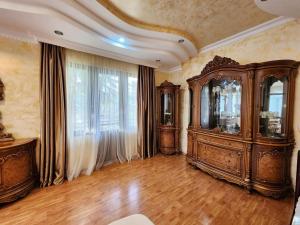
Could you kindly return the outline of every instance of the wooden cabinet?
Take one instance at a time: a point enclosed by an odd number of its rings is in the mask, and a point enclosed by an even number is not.
[[[190,119],[188,130],[188,138],[187,161],[216,177],[233,182],[245,187],[249,190],[255,190],[267,196],[280,197],[284,195],[291,189],[290,168],[290,159],[294,144],[293,127],[293,118],[295,83],[295,79],[299,63],[292,60],[280,60],[261,63],[254,63],[246,65],[242,65],[231,59],[217,56],[205,66],[201,74],[187,80],[189,85]]]
[[[35,182],[35,155],[36,139],[21,139],[19,140],[4,142],[0,143],[0,203],[4,203],[13,201],[28,194],[34,186]]]
[[[158,144],[159,151],[165,154],[173,154],[179,150],[179,104],[178,106],[179,100],[179,93],[180,85],[175,85],[165,80],[161,85],[157,87],[157,125],[158,132],[157,130],[158,138],[157,136]]]

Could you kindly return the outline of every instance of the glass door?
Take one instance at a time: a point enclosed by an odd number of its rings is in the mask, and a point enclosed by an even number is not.
[[[172,93],[162,93],[161,96],[161,123],[162,125],[166,125],[170,126],[174,125],[174,94]]]
[[[240,132],[241,122],[241,86],[239,82],[235,80],[218,80],[212,79],[209,83],[203,86],[200,94],[201,104],[200,117],[201,127],[208,129],[217,129],[221,132],[231,134],[235,134]]]
[[[259,131],[261,135],[265,137],[278,138],[284,137],[286,133],[285,128],[286,113],[287,101],[287,88],[288,82],[286,77],[279,79],[273,76],[270,76],[265,79],[261,86],[261,102],[259,118]]]
[[[189,88],[189,126],[191,126],[193,121],[193,90]]]

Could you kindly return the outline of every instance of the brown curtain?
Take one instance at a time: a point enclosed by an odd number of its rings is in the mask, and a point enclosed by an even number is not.
[[[138,150],[142,159],[154,156],[157,152],[156,145],[156,103],[155,80],[154,69],[149,67],[142,66],[140,64],[138,74],[138,90],[137,94],[138,98]]]
[[[60,184],[64,182],[66,163],[66,114],[65,65],[65,50],[61,47],[55,46],[50,44],[42,43],[41,46],[41,77],[40,81],[41,101],[41,145],[37,155],[37,164],[39,172],[41,188],[55,184]]]

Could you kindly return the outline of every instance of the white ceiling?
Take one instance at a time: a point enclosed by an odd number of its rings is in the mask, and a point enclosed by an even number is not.
[[[162,70],[169,70],[179,65],[197,54],[196,46],[189,39],[174,34],[151,31],[135,27],[126,23],[118,18],[95,0],[0,0],[0,34],[19,38],[23,40],[32,41],[38,41],[50,43],[77,50],[91,53],[137,64],[141,64],[157,68],[158,67]],[[59,30],[63,32],[63,36],[54,35],[54,30]],[[178,39],[184,39],[184,43],[178,43]],[[155,62],[158,58],[161,62]]]
[[[256,5],[261,9],[264,11],[274,15],[284,16],[287,17],[300,18],[300,0],[255,0]]]
[[[118,17],[106,7],[95,0],[0,0],[0,35],[12,37],[28,41],[36,42],[41,41],[73,49],[128,62],[150,66],[164,71],[172,71],[190,58],[195,56],[198,50],[195,42],[185,35],[150,30],[127,23]],[[257,0],[250,0],[255,2],[259,8],[269,13],[291,17],[300,17],[300,0],[290,0],[286,1],[278,0],[269,0],[265,1]],[[64,36],[59,36],[53,33],[56,29],[63,32]],[[184,39],[184,43],[178,43],[179,39]],[[176,18],[176,12],[173,17]]]

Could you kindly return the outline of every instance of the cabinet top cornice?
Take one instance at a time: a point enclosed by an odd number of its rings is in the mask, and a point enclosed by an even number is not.
[[[227,57],[222,57],[217,55],[212,59],[214,60],[209,61],[201,72],[200,75],[197,75],[191,78],[187,79],[187,82],[191,81],[195,79],[199,78],[216,71],[225,70],[252,70],[265,68],[278,67],[288,67],[297,69],[300,63],[299,61],[291,60],[278,60],[270,61],[259,63],[253,63],[242,65],[241,65],[236,61],[232,59]]]

